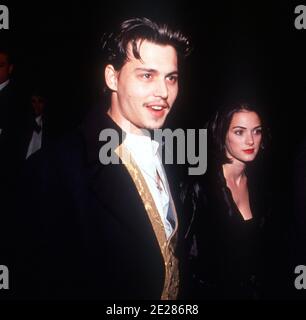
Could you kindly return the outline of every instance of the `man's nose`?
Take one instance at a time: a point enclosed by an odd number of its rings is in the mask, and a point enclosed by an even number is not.
[[[168,97],[168,88],[165,80],[163,78],[156,83],[155,94],[156,97],[161,97],[163,99],[167,99]]]

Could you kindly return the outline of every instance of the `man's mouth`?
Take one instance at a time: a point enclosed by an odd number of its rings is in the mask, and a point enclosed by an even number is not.
[[[144,105],[147,107],[153,109],[153,110],[160,111],[164,109],[169,109],[169,105],[166,103],[149,103]]]
[[[148,103],[150,104],[146,104],[145,106],[150,112],[153,116],[158,118],[166,116],[165,115],[166,110],[170,109],[169,105],[165,103]]]
[[[161,110],[165,107],[162,106],[148,106],[154,110],[160,111]]]

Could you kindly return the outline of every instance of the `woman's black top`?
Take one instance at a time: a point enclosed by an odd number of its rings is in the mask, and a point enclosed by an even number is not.
[[[189,272],[191,277],[187,279],[191,298],[208,299],[222,298],[227,299],[256,299],[260,296],[264,257],[262,244],[266,214],[268,209],[262,186],[263,179],[247,173],[250,205],[253,217],[249,220],[244,220],[233,199],[230,189],[227,187],[222,168],[207,172],[201,179],[185,185],[182,192],[184,214],[188,217],[185,232],[185,240],[188,260],[190,264]]]

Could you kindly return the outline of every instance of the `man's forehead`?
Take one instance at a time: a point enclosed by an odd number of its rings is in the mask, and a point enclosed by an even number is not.
[[[145,40],[139,40],[137,44],[137,50],[139,54],[140,58],[135,57],[132,50],[132,45],[129,43],[127,59],[126,63],[130,65],[133,69],[140,68],[144,68],[158,70],[168,73],[176,72],[178,71],[177,60],[177,54],[175,48],[169,45],[165,44],[159,44]]]
[[[176,56],[176,50],[172,45],[168,44],[157,43],[146,39],[140,39],[136,40],[136,48],[141,58],[141,54],[143,50],[150,51],[155,49],[168,48],[172,48]],[[133,50],[133,46],[131,41],[130,41],[127,46],[127,53],[129,58],[136,58],[134,55]]]
[[[0,52],[0,62],[3,63],[8,63],[9,59],[8,60],[8,55],[6,53],[2,52]]]

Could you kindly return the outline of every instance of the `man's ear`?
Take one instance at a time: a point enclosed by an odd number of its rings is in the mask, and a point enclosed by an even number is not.
[[[114,65],[108,64],[105,69],[105,80],[106,84],[111,91],[117,91],[117,78],[118,74],[116,70],[115,70],[113,66]]]
[[[9,74],[11,75],[13,71],[14,67],[14,66],[12,63],[9,67]]]

